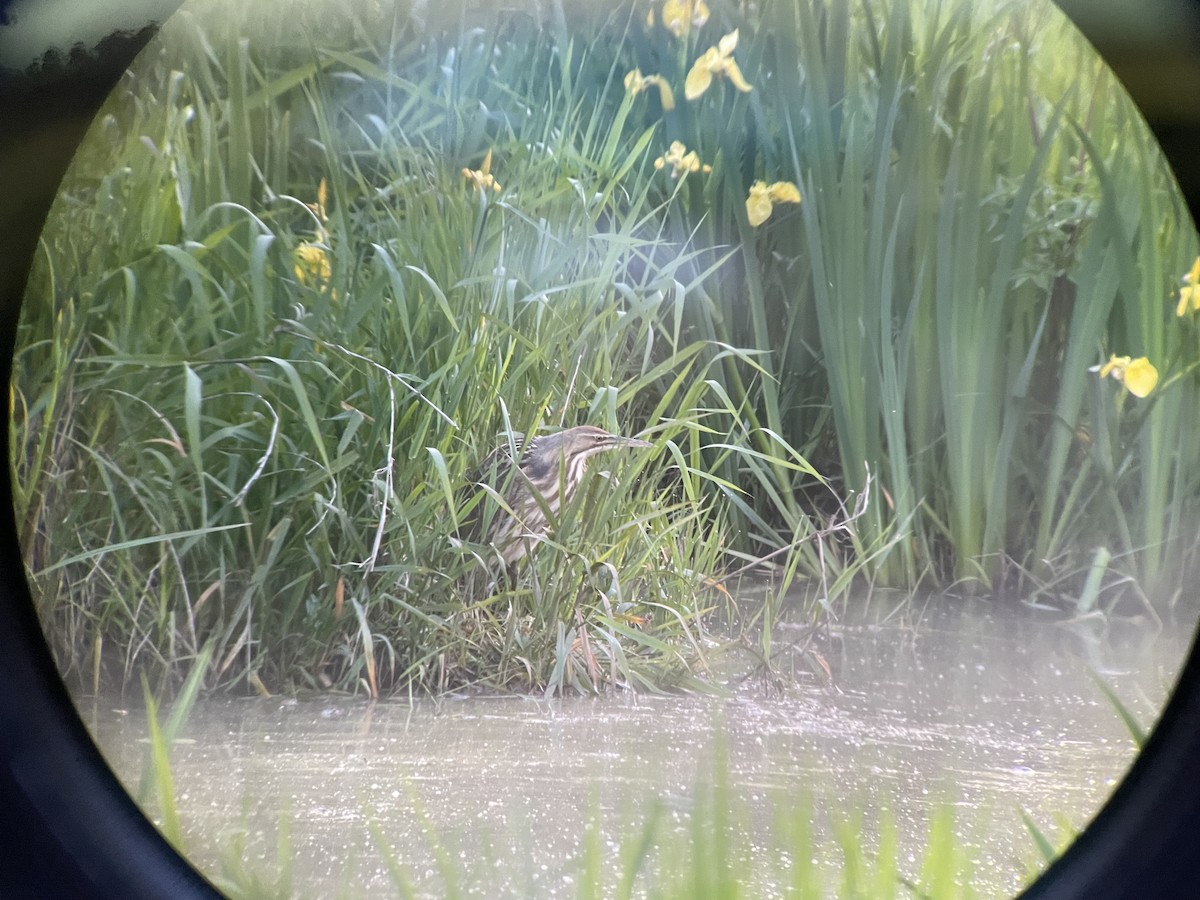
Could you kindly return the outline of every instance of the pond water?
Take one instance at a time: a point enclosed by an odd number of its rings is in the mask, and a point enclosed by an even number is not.
[[[933,809],[950,804],[974,863],[973,884],[983,896],[1009,896],[1027,882],[1039,856],[1019,814],[1023,808],[1046,833],[1059,836],[1062,822],[1081,828],[1099,808],[1132,760],[1136,750],[1116,712],[1088,673],[1099,672],[1146,725],[1162,706],[1190,642],[1189,630],[1136,624],[1064,623],[1030,610],[961,601],[887,624],[833,627],[816,645],[834,673],[833,685],[802,681],[784,691],[766,690],[761,679],[743,680],[730,696],[479,697],[422,701],[211,699],[199,701],[172,752],[173,771],[187,850],[200,869],[219,879],[238,860],[268,885],[285,876],[302,897],[395,895],[389,852],[418,896],[579,896],[584,845],[598,844],[609,895],[650,811],[659,810],[660,839],[685,847],[696,796],[711,796],[715,757],[722,756],[746,878],[761,896],[777,896],[793,862],[778,840],[780,817],[811,804],[816,864],[836,873],[838,858],[831,828],[859,814],[863,845],[874,847],[882,816],[896,824],[901,875],[917,876]],[[135,791],[147,757],[145,714],[137,706],[103,697],[79,702],[110,764],[129,788]],[[634,896],[654,885],[650,872],[634,884]]]

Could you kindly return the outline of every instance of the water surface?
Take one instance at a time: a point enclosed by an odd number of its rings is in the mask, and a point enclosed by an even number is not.
[[[420,896],[442,897],[451,884],[467,896],[576,896],[588,824],[595,821],[602,854],[615,872],[653,806],[660,808],[663,839],[684,846],[698,786],[709,789],[716,753],[724,757],[748,879],[764,897],[778,893],[793,862],[779,846],[779,819],[810,801],[820,864],[837,871],[831,825],[861,812],[862,840],[873,847],[881,814],[890,816],[899,831],[901,873],[917,876],[931,809],[950,802],[975,862],[974,885],[986,896],[1008,896],[1025,884],[1038,856],[1018,813],[1022,808],[1051,835],[1062,820],[1080,828],[1098,810],[1135,755],[1130,736],[1088,672],[1099,672],[1146,724],[1162,705],[1188,646],[1185,629],[1156,630],[1145,624],[1065,624],[1039,614],[975,602],[910,611],[905,622],[833,628],[814,645],[834,672],[833,686],[804,678],[781,692],[757,677],[740,681],[731,696],[486,697],[417,701],[206,699],[197,704],[173,753],[173,770],[189,853],[213,877],[240,858],[267,883],[287,871],[297,894],[316,897],[395,893],[382,845],[387,846]],[[147,755],[145,715],[134,707],[100,697],[80,704],[111,764],[127,786],[135,790]]]

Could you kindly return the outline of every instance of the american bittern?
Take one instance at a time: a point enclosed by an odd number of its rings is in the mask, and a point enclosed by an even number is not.
[[[595,426],[583,425],[554,434],[536,437],[526,443],[513,471],[513,459],[505,447],[494,451],[482,465],[477,481],[483,481],[500,493],[512,515],[502,508],[496,511],[485,535],[478,534],[481,527],[478,513],[473,524],[474,538],[488,541],[498,550],[511,577],[517,565],[530,551],[534,543],[550,529],[546,511],[555,519],[581,481],[589,458],[598,453],[624,446],[652,446],[646,441],[612,434]]]

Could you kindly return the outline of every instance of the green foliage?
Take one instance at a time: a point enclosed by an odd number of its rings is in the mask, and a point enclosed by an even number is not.
[[[1037,848],[1043,862],[1048,864],[1054,861],[1059,854],[1052,842],[1038,826],[1031,816],[1024,809],[1020,809],[1019,814]]]
[[[145,806],[153,795],[161,812],[161,830],[168,841],[177,848],[183,848],[184,837],[179,815],[173,775],[170,764],[170,752],[197,699],[202,679],[211,661],[211,648],[206,646],[194,661],[191,669],[172,705],[171,712],[165,723],[160,723],[158,715],[158,703],[144,672],[142,679],[143,696],[146,706],[149,752],[137,794],[138,802]]]
[[[771,4],[775,27],[764,30],[763,57],[788,60],[775,90],[763,94],[760,121],[784,125],[774,149],[762,140],[768,177],[794,177],[804,186],[799,228],[769,222],[761,239],[803,273],[787,296],[793,316],[815,317],[841,471],[849,488],[859,489],[868,466],[890,499],[866,517],[860,540],[899,528],[897,544],[877,564],[883,577],[908,586],[925,571],[999,587],[1034,566],[1037,575],[1083,570],[1080,555],[1100,540],[1119,546],[1123,566],[1150,579],[1176,576],[1179,561],[1195,544],[1167,526],[1195,516],[1195,470],[1168,452],[1179,426],[1130,417],[1087,369],[1107,349],[1172,360],[1185,331],[1171,320],[1170,288],[1195,254],[1196,240],[1167,169],[1135,110],[1099,60],[1056,13],[1027,4],[857,5]],[[1175,408],[1194,387],[1194,378],[1150,402]],[[1080,435],[1102,428],[1107,445],[1100,448]],[[829,460],[811,457],[821,470],[833,470]],[[1173,539],[1172,567],[1163,568]]]
[[[691,683],[705,675],[703,615],[728,603],[712,579],[785,547],[778,577],[821,579],[816,601],[831,609],[859,574],[900,586],[964,577],[998,590],[1031,578],[1079,591],[1098,544],[1112,554],[1088,600],[1133,575],[1151,594],[1194,555],[1199,444],[1183,411],[1195,406],[1195,323],[1172,317],[1172,286],[1196,255],[1196,240],[1166,167],[1127,97],[1058,13],[1029,4],[787,1],[752,7],[714,1],[711,20],[676,37],[639,4],[473,10],[445,5],[295,2],[288,14],[199,4],[170,21],[98,118],[51,215],[27,298],[13,392],[17,516],[42,615],[64,668],[125,683],[137,669],[175,678],[209,640],[215,652],[204,684],[353,690],[448,689],[482,682],[550,691]],[[465,485],[469,469],[508,436],[587,421],[654,439],[654,451],[608,458],[515,585],[490,585],[491,549],[458,540],[458,522],[492,498]],[[699,99],[685,100],[682,87],[695,58],[735,28],[747,92],[720,76]],[[1165,374],[1161,388],[1141,402],[1087,371],[1108,352],[1150,356]],[[795,183],[803,201],[776,204],[767,222],[751,226],[745,199],[755,181]],[[624,89],[634,67],[674,85],[675,105]],[[654,164],[676,140],[710,166],[680,177]],[[835,541],[827,526],[870,489],[871,501]]]
[[[217,649],[206,683],[381,690],[409,685],[442,690],[476,683],[587,691],[611,681],[648,688],[704,673],[698,617],[722,596],[704,585],[721,566],[724,514],[700,486],[738,495],[742,488],[712,472],[704,457],[811,471],[801,457],[761,461],[746,446],[737,407],[710,374],[741,351],[687,334],[653,289],[620,280],[627,259],[649,243],[638,232],[666,199],[650,200],[649,129],[619,142],[631,103],[610,71],[596,72],[592,48],[562,44],[528,22],[483,33],[359,23],[345,49],[297,48],[291,25],[266,27],[249,14],[199,29],[186,17],[168,27],[158,52],[141,61],[103,117],[44,238],[45,260],[31,287],[26,332],[52,337],[28,344],[20,359],[17,480],[29,563],[64,669],[103,647],[108,678],[122,682],[138,667],[171,674],[208,639]],[[457,486],[504,435],[585,421],[631,432],[646,424],[659,452],[611,461],[611,473],[595,474],[517,586],[490,585],[488,550],[457,539]],[[480,192],[460,173],[493,152],[502,193]],[[489,63],[503,48],[506,78],[496,78]]]
[[[1130,735],[1131,739],[1140,753],[1145,746],[1149,737],[1148,731],[1139,721],[1136,715],[1121,699],[1110,683],[1103,678],[1100,674],[1089,668],[1089,674],[1122,721]]]

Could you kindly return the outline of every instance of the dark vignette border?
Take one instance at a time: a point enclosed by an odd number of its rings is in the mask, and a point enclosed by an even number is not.
[[[19,306],[42,225],[63,174],[102,100],[155,30],[107,37],[96,56],[72,58],[62,70],[42,76],[0,71],[0,375],[4,416],[0,430],[0,739],[0,898],[212,898],[220,896],[159,835],[110,772],[77,714],[46,647],[23,575],[13,511],[8,432],[11,364]],[[1038,900],[1055,900],[1200,896],[1200,658],[1195,647],[1149,743],[1091,826],[1024,896]],[[1194,220],[1200,221],[1200,44],[1200,4],[1195,0],[1168,0],[1189,24],[1148,41],[1121,27],[1115,4],[1098,0],[1057,0],[1117,73],[1146,116],[1178,178]],[[0,0],[0,26],[11,2]]]

